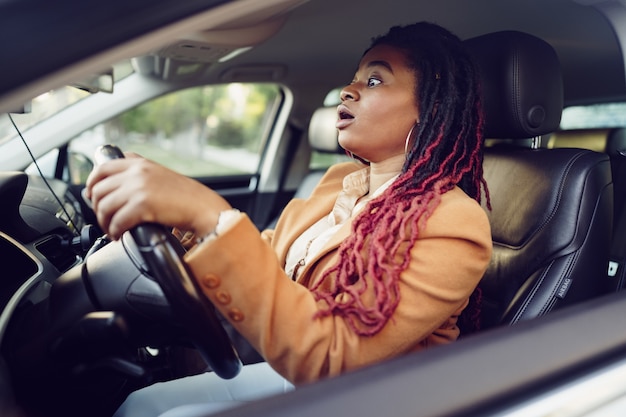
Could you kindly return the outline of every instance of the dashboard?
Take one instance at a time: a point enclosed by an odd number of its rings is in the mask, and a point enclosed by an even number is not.
[[[41,177],[28,175],[21,172],[2,172],[0,176],[0,262],[2,269],[0,285],[0,341],[6,328],[9,318],[21,300],[37,286],[49,287],[58,276],[80,262],[81,258],[76,249],[76,240],[80,238],[79,231],[84,225],[80,204],[63,181],[47,180],[47,184]]]
[[[130,233],[125,233],[120,240],[111,241],[102,236],[98,228],[89,224],[94,215],[63,181],[47,180],[21,172],[0,172],[0,335],[0,385],[9,378],[18,404],[36,409],[34,415],[91,415],[94,402],[114,409],[119,399],[115,394],[161,380],[167,380],[204,371],[207,365],[195,348],[193,341],[177,318],[160,286],[151,275],[140,251]]]

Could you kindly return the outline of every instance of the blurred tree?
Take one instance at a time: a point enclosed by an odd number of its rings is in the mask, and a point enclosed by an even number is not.
[[[267,117],[274,117],[267,112],[273,105],[280,91],[278,86],[270,84],[246,84],[235,83],[223,85],[196,87],[169,94],[141,105],[109,121],[108,130],[118,138],[134,136],[144,141],[172,140],[183,134],[195,134],[197,143],[202,147],[202,143],[222,147],[243,147],[254,152],[258,152],[263,142],[259,140]]]

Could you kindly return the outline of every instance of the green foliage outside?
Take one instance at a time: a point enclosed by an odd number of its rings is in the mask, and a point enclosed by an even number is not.
[[[255,172],[267,135],[267,128],[274,118],[275,103],[280,99],[280,88],[271,84],[233,84],[197,87],[176,92],[156,99],[130,110],[106,123],[104,134],[108,142],[117,144],[125,150],[136,152],[187,175],[194,176],[226,175]],[[241,150],[246,155],[256,158],[256,166],[250,168],[250,162],[243,164],[243,159],[218,150]]]
[[[145,140],[155,136],[170,140],[182,132],[191,130],[199,133],[205,144],[224,147],[242,147],[258,153],[259,137],[263,132],[263,123],[267,110],[278,96],[279,91],[277,86],[268,84],[229,84],[224,85],[193,88],[170,94],[140,106],[121,115],[118,119],[119,125],[115,127],[125,134],[131,133],[140,134]]]

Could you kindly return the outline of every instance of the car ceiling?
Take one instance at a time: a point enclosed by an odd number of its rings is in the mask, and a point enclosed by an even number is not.
[[[518,30],[531,33],[544,39],[554,46],[564,67],[565,99],[567,103],[602,100],[626,94],[623,58],[615,35],[604,16],[596,9],[566,0],[437,0],[356,0],[352,1],[312,0],[295,10],[283,29],[278,35],[241,57],[241,62],[280,62],[289,56],[289,70],[286,76],[290,82],[310,83],[314,85],[321,83],[325,93],[330,87],[349,82],[360,57],[371,37],[385,32],[390,26],[424,20],[437,23],[451,30],[463,39],[501,30]]]
[[[270,80],[285,83],[295,92],[296,108],[307,114],[311,105],[319,105],[328,90],[349,82],[360,56],[373,36],[384,33],[390,26],[424,20],[437,23],[451,30],[463,39],[501,30],[520,30],[543,38],[555,47],[563,65],[566,105],[626,98],[624,62],[616,36],[604,15],[594,8],[571,0],[390,0],[310,0],[305,2],[294,0],[295,7],[279,31],[268,39],[259,38],[259,43],[253,49],[227,62],[213,64],[203,75],[203,82],[250,80]],[[0,35],[4,41],[2,60],[13,64],[0,66],[0,111],[6,111],[2,99],[17,88],[42,78],[46,73],[87,57],[93,48],[105,50],[119,44],[123,38],[147,33],[160,24],[169,23],[225,1],[197,0],[184,2],[167,0],[156,3],[143,0],[109,0],[100,7],[86,7],[82,1],[66,0],[52,3],[40,0],[0,1],[0,15],[7,24],[0,26]],[[306,103],[298,103],[299,97],[305,97]],[[60,19],[65,10],[69,19]]]

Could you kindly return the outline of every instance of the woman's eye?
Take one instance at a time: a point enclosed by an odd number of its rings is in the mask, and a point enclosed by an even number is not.
[[[369,78],[368,79],[367,86],[369,87],[373,87],[379,85],[382,81],[376,78],[372,77],[371,77]]]

